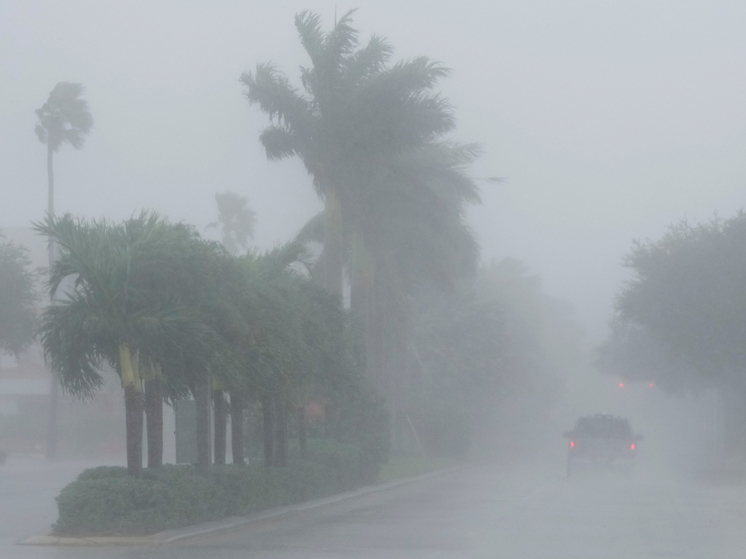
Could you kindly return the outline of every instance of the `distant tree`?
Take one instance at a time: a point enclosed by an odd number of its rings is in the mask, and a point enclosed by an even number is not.
[[[93,119],[89,111],[87,101],[81,98],[85,88],[80,83],[59,82],[50,93],[48,99],[36,113],[38,120],[35,131],[40,141],[47,146],[48,194],[48,213],[54,214],[54,191],[53,154],[58,152],[62,145],[69,143],[74,149],[81,149],[86,136],[90,131],[93,125]]]
[[[53,154],[59,151],[63,144],[68,143],[76,149],[82,149],[85,137],[93,127],[93,119],[89,111],[87,101],[81,98],[85,88],[80,83],[59,82],[50,93],[47,102],[35,111],[38,118],[35,130],[37,136],[47,147],[48,197],[47,214],[55,215],[54,189]],[[47,439],[47,458],[51,459],[56,457],[57,423],[58,380],[53,370],[53,378],[50,395],[50,412]],[[50,240],[48,250],[49,266],[52,266],[55,252],[54,245]]]
[[[547,423],[549,410],[556,401],[564,379],[582,363],[581,332],[574,320],[570,306],[545,295],[538,276],[529,274],[525,265],[513,258],[480,267],[475,277],[462,279],[453,290],[421,289],[414,298],[415,316],[408,358],[407,378],[402,395],[425,450],[433,454],[463,455],[469,451],[473,439],[480,452],[496,451],[501,440],[515,443],[518,437],[531,438],[537,434],[528,430]],[[515,414],[530,415],[533,419],[525,425],[513,420]]]
[[[222,242],[228,252],[233,255],[238,254],[240,250],[248,247],[249,240],[253,238],[256,224],[256,212],[248,206],[247,198],[232,192],[226,191],[215,195],[216,202],[218,207],[218,221],[208,224],[207,228],[214,228],[219,226],[221,230]]]
[[[36,296],[33,275],[29,268],[31,263],[27,255],[26,249],[13,243],[7,242],[1,242],[3,238],[0,234],[0,349],[17,355],[21,351],[31,342],[34,336],[36,327],[36,319],[34,311]]]
[[[746,214],[741,212],[729,219],[716,217],[707,222],[698,224],[682,221],[669,227],[665,235],[658,240],[636,241],[624,264],[635,274],[618,295],[612,337],[599,349],[599,363],[602,369],[633,378],[642,371],[672,393],[699,390],[707,386],[718,387],[726,396],[737,395],[743,404],[746,400],[746,255]]]
[[[619,318],[647,331],[672,360],[687,362],[704,377],[715,383],[723,383],[746,394],[746,321],[746,214],[741,212],[731,219],[714,218],[706,223],[694,224],[684,221],[670,227],[665,235],[657,241],[636,242],[625,260],[625,265],[633,270],[634,276],[618,296],[616,307]]]

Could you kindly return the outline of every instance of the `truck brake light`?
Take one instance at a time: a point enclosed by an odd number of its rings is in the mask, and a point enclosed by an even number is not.
[[[635,445],[633,442],[630,446],[631,451],[632,450],[635,450]]]

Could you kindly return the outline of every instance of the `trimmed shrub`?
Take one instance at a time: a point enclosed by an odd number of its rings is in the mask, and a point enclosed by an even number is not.
[[[321,497],[353,488],[367,481],[363,453],[355,447],[331,441],[309,440],[307,460],[291,457],[286,467],[268,468],[261,466],[226,465],[214,466],[207,475],[199,474],[192,465],[165,465],[159,468],[144,470],[140,478],[129,477],[125,467],[97,467],[82,472],[75,481],[63,489],[57,498],[59,517],[53,528],[55,533],[70,535],[146,534],[255,511]]]

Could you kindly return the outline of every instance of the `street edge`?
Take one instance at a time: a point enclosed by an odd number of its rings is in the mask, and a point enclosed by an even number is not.
[[[405,485],[454,472],[474,464],[474,462],[465,462],[455,466],[385,483],[367,486],[322,498],[270,509],[243,516],[236,516],[168,531],[164,531],[148,536],[108,536],[74,537],[57,536],[50,534],[36,535],[17,542],[17,545],[86,547],[95,546],[142,546],[165,545],[188,539],[227,531],[257,522],[284,517],[378,492],[384,491]]]

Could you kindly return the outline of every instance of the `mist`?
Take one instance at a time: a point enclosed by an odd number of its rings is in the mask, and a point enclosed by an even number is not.
[[[183,541],[158,547],[158,553],[202,557],[222,549],[264,557],[287,556],[572,557],[736,557],[745,542],[733,520],[746,512],[746,390],[742,372],[740,283],[746,276],[740,233],[746,173],[746,77],[738,70],[746,56],[746,6],[736,2],[526,2],[514,4],[406,2],[158,3],[6,2],[0,6],[0,280],[8,289],[0,294],[0,463],[0,480],[9,497],[0,508],[2,553],[32,556],[42,548],[15,545],[35,538],[148,537],[182,529]],[[431,75],[402,95],[448,123],[401,126],[397,92],[349,110],[361,95],[327,118],[322,87],[324,67],[299,40],[298,13],[322,37],[347,17],[358,35],[345,57],[383,36],[392,50],[359,81],[427,56]],[[115,511],[97,528],[80,498],[67,508],[82,513],[64,518],[54,499],[61,490],[126,475],[141,481],[198,486],[203,476],[239,465],[263,485],[235,503],[239,490],[177,520],[170,500],[151,528]],[[93,125],[52,150],[40,109],[59,83],[78,85]],[[581,432],[579,418],[613,418],[628,419],[631,430],[617,448]],[[299,125],[268,101],[268,85],[292,89],[320,126]],[[79,254],[93,246],[111,248],[110,298]],[[187,531],[227,517],[247,519],[243,528],[199,540]],[[303,512],[279,510],[361,489],[385,488]],[[136,321],[148,311],[174,303],[172,324],[156,312],[159,330]],[[61,314],[79,300],[102,305],[92,315]],[[54,216],[48,216],[48,157],[53,158]],[[335,135],[325,127],[341,114],[352,124]],[[264,528],[262,513],[277,510],[282,521]],[[134,308],[117,328],[94,328]],[[274,144],[263,133],[269,126],[287,134]],[[362,519],[345,533],[345,515],[355,513]],[[417,521],[428,510],[439,530]],[[327,548],[305,533],[326,533]],[[127,554],[105,546],[100,557]],[[57,554],[84,552],[59,546]]]

